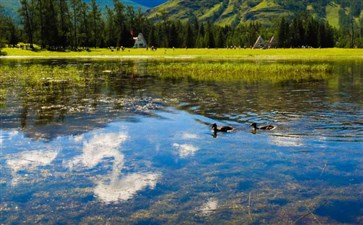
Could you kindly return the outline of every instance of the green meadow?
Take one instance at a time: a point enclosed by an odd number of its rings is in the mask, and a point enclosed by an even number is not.
[[[152,52],[151,49],[125,49],[125,51],[121,51],[106,49],[90,49],[90,51],[70,52],[36,51],[24,50],[16,48],[5,48],[1,51],[6,54],[2,58],[77,58],[93,58],[98,59],[107,58],[112,59],[116,58],[125,59],[153,59],[157,60],[162,59],[180,59],[178,60],[187,59],[216,60],[290,60],[294,61],[298,60],[317,61],[355,60],[363,60],[363,49],[342,49],[338,48],[322,49],[239,49],[184,49],[169,49],[162,48]]]

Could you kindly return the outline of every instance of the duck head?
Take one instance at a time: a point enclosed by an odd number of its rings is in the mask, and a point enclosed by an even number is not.
[[[255,123],[251,123],[251,125],[249,125],[255,129],[257,129],[257,124]]]

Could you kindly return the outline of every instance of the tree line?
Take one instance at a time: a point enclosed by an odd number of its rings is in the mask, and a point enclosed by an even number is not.
[[[161,14],[158,23],[154,23],[145,16],[141,11],[125,5],[119,0],[113,0],[114,7],[107,7],[103,10],[98,6],[95,0],[86,3],[81,0],[20,0],[21,6],[19,13],[21,20],[21,25],[17,25],[11,18],[6,16],[0,6],[0,43],[4,44],[15,45],[20,42],[39,45],[42,49],[55,50],[78,50],[82,48],[101,47],[133,47],[133,36],[143,32],[149,46],[161,47],[190,48],[214,48],[237,47],[252,47],[258,36],[269,39],[274,35],[276,42],[276,47],[301,47],[305,46],[316,47],[363,47],[363,28],[355,25],[343,27],[339,30],[333,28],[326,22],[303,13],[291,18],[281,18],[272,27],[266,27],[256,22],[250,22],[236,26],[218,26],[211,23],[199,23],[196,17],[187,23],[169,20],[165,15]]]

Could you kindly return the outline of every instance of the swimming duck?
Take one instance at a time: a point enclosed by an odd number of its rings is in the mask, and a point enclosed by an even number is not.
[[[217,126],[217,125],[215,122],[212,126],[212,128],[215,133],[218,132],[231,132],[235,129],[233,127],[227,126]]]
[[[274,130],[276,127],[272,125],[263,126],[259,127],[258,128],[256,123],[251,123],[253,124],[249,125],[253,127],[253,130],[261,129],[262,130]]]

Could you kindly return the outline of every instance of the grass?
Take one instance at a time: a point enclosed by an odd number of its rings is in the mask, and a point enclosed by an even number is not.
[[[327,78],[330,73],[332,73],[332,66],[325,64],[318,64],[314,65],[304,64],[270,63],[240,63],[226,62],[222,63],[218,62],[193,62],[191,63],[171,63],[153,64],[149,66],[148,70],[153,74],[168,78],[178,78],[189,77],[196,80],[213,81],[242,81],[250,83],[253,82],[267,81],[276,83],[291,80],[298,81],[310,79],[319,80]]]
[[[134,60],[150,59],[161,60],[181,60],[185,59],[212,60],[249,60],[253,61],[258,60],[272,60],[295,61],[301,60],[306,61],[328,61],[351,60],[363,60],[363,53],[361,49],[342,49],[338,48],[322,49],[270,49],[266,50],[256,49],[187,49],[183,48],[174,50],[170,49],[158,49],[157,51],[153,51],[144,49],[126,49],[124,52],[120,51],[112,51],[109,49],[93,49],[89,52],[85,51],[79,52],[63,52],[41,51],[33,52],[35,51],[9,48],[4,48],[2,51],[7,55],[0,57],[4,59],[11,58],[21,59],[38,58],[47,58],[51,59],[56,58],[79,58],[112,59],[127,59]]]
[[[274,1],[268,0],[263,0],[262,2],[257,5],[253,8],[252,7],[251,12],[263,10],[268,9],[270,9],[274,7],[278,7],[280,5],[277,5]]]
[[[29,87],[37,89],[50,88],[56,88],[65,85],[70,85],[74,87],[83,87],[88,84],[95,82],[97,79],[101,79],[103,75],[123,73],[133,73],[135,66],[145,73],[166,78],[190,78],[195,80],[210,81],[243,81],[248,83],[266,81],[270,82],[297,81],[310,79],[319,80],[326,79],[333,70],[331,65],[323,63],[291,63],[251,62],[241,62],[227,61],[223,62],[205,61],[180,61],[176,62],[164,61],[160,61],[153,63],[131,66],[116,64],[104,68],[100,68],[92,64],[85,66],[60,66],[42,65],[20,66],[16,67],[8,66],[0,66],[0,88],[4,89],[0,93],[0,99],[4,99],[7,93],[6,89],[15,84],[21,87]]]
[[[82,71],[75,67],[45,66],[35,65],[29,66],[31,67],[26,66],[16,67],[4,66],[0,67],[0,77],[2,81],[0,85],[5,87],[10,86],[16,83],[22,86],[41,87],[39,86],[46,87],[67,83],[71,83],[75,85],[83,83],[85,78],[82,75]]]
[[[27,66],[9,67],[11,66],[0,66],[0,108],[4,106],[7,97],[9,93],[13,93],[17,89],[21,90],[24,96],[27,96],[27,98],[31,98],[33,95],[33,93],[48,93],[49,90],[63,90],[63,86],[71,86],[77,88],[85,86],[85,76],[82,76],[81,71],[74,67],[64,68],[57,66],[55,67],[34,65],[29,67]]]
[[[207,11],[199,18],[201,20],[206,19],[210,17],[213,17],[218,10],[223,6],[223,5],[222,1],[221,3],[217,4]]]

